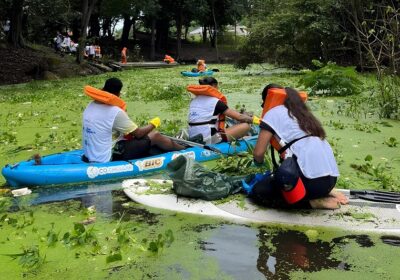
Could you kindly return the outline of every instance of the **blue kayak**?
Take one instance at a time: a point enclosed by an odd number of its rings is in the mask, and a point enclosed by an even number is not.
[[[2,174],[5,178],[8,185],[12,187],[31,186],[59,185],[64,184],[72,184],[88,182],[96,182],[133,177],[166,169],[168,163],[180,155],[184,155],[192,157],[198,162],[202,162],[212,160],[219,158],[223,155],[231,155],[248,150],[249,146],[254,146],[258,136],[252,136],[239,141],[235,145],[228,143],[220,143],[209,146],[218,149],[221,153],[216,152],[200,147],[193,147],[180,151],[169,152],[144,158],[126,161],[115,161],[104,163],[87,163],[82,161],[83,150],[78,150],[54,154],[42,157],[41,164],[36,165],[34,160],[23,161],[15,164],[7,164],[2,170]]]
[[[214,71],[210,70],[206,70],[208,71],[200,72],[183,71],[181,73],[183,76],[190,77],[208,76],[209,76],[213,75]]]

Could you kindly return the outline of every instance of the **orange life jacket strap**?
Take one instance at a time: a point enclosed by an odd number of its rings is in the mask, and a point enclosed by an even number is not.
[[[109,105],[116,106],[120,108],[125,111],[126,111],[126,103],[122,99],[115,95],[105,91],[89,86],[85,86],[84,89],[85,94],[92,98],[93,100]]]

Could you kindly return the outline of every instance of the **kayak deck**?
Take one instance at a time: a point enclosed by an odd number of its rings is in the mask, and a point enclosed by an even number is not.
[[[351,199],[349,204],[335,210],[284,210],[265,208],[255,204],[248,198],[241,197],[240,201],[233,199],[227,202],[221,203],[217,201],[206,201],[182,197],[178,197],[171,192],[172,181],[168,180],[159,180],[131,179],[123,181],[123,188],[126,195],[135,201],[144,205],[167,210],[218,217],[237,222],[244,223],[273,223],[303,226],[315,226],[330,227],[358,231],[365,231],[383,233],[400,234],[400,205],[379,202],[369,202],[358,199]],[[152,188],[152,184],[156,184],[159,186],[165,185],[165,188],[157,187],[160,193],[156,193]],[[349,191],[341,190],[345,194],[349,197]]]

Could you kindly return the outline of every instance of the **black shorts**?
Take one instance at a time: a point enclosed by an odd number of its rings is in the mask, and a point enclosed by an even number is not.
[[[313,199],[324,197],[328,196],[328,195],[334,187],[337,181],[337,177],[327,176],[310,179],[306,178],[303,174],[300,175],[306,190],[306,194],[304,198],[294,204],[288,204],[284,199],[281,192],[281,188],[277,184],[272,176],[266,178],[262,181],[257,183],[254,187],[251,196],[255,201],[259,203],[268,207],[276,208],[299,209],[310,209],[311,207],[309,201]]]
[[[131,140],[122,140],[117,142],[113,150],[113,154],[112,159],[113,161],[120,160],[127,160],[140,158],[145,157],[150,155],[151,143],[150,137],[146,136],[139,139],[134,138]]]

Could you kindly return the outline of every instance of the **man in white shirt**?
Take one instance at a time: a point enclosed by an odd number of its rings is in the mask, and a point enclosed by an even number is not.
[[[160,118],[153,118],[148,125],[139,128],[129,117],[126,112],[117,106],[103,103],[96,101],[91,101],[83,113],[83,138],[84,160],[88,162],[107,162],[113,160],[126,160],[144,157],[150,155],[150,149],[154,146],[164,151],[171,151],[184,149],[184,147],[176,143],[157,132],[153,130],[160,125]],[[118,78],[110,78],[105,83],[103,90],[109,94],[113,94],[119,97],[123,84]],[[118,151],[113,156],[112,149],[115,142]],[[113,140],[113,134],[117,134],[117,142]]]

